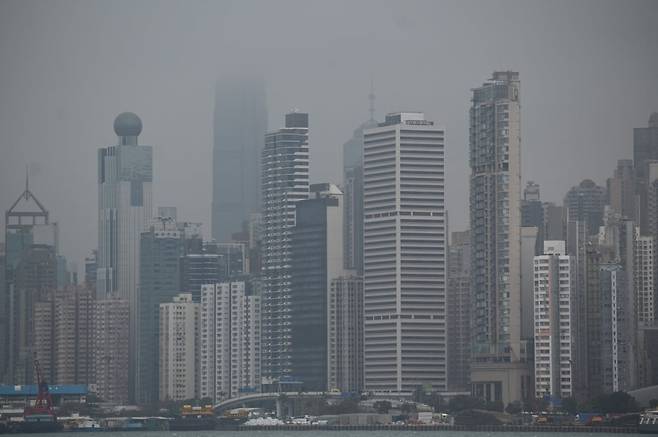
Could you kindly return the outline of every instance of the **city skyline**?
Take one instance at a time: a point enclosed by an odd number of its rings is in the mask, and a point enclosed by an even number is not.
[[[93,96],[82,88],[66,100],[57,86],[36,101],[35,90],[14,96],[20,76],[0,77],[0,143],[26,144],[47,129],[49,142],[0,151],[0,208],[7,197],[0,248],[0,401],[19,395],[22,386],[38,386],[37,402],[23,411],[24,425],[41,416],[53,427],[64,405],[42,406],[48,385],[87,394],[104,409],[130,404],[146,414],[180,404],[180,421],[211,426],[243,414],[218,414],[225,408],[254,402],[280,420],[307,415],[377,414],[366,421],[396,423],[397,408],[403,424],[475,423],[480,410],[498,411],[519,422],[531,411],[535,425],[544,414],[627,413],[651,405],[658,425],[658,122],[658,60],[646,42],[658,29],[643,25],[658,12],[638,1],[625,8],[601,0],[604,15],[577,4],[505,1],[457,5],[445,0],[441,16],[430,2],[422,15],[419,0],[403,5],[380,3],[369,11],[360,4],[348,15],[325,3],[312,8],[292,0],[280,9],[294,12],[301,32],[316,23],[319,10],[327,14],[305,42],[284,25],[290,22],[276,9],[265,22],[245,3],[198,4],[189,11],[163,0],[147,30],[117,35],[117,45],[92,52],[102,66],[109,53],[122,54],[135,79],[98,73],[92,64],[86,81],[108,81]],[[473,6],[501,25],[526,12],[528,20],[495,30],[493,47],[480,47],[454,23],[480,23]],[[41,8],[0,5],[21,20],[37,25],[34,10],[54,12],[55,41],[67,34],[50,2]],[[76,25],[93,11],[126,18],[125,8],[90,2],[78,7],[69,24]],[[4,20],[0,14],[0,55],[39,40],[2,42]],[[46,82],[19,57],[16,64],[43,91]],[[452,12],[451,43],[437,44],[446,29],[435,30]],[[125,43],[127,34],[142,36],[142,56]],[[356,58],[352,41],[379,43]],[[335,15],[346,28],[332,34],[325,21]],[[67,69],[90,55],[61,55]],[[207,28],[215,16],[228,26],[221,33]],[[164,59],[180,51],[184,72]],[[611,22],[627,33],[616,40],[605,26]],[[171,34],[162,34],[161,24],[180,18]],[[213,53],[203,51],[212,35],[220,41]],[[551,21],[551,28],[532,32],[526,26]],[[149,12],[139,3],[130,18],[134,20]],[[86,98],[88,107],[83,114],[70,108]],[[54,110],[46,120],[34,102]],[[167,40],[167,56],[151,51]],[[14,178],[20,165],[22,184],[14,191]],[[91,17],[87,23],[105,25],[107,18]],[[543,53],[570,60],[568,68]],[[613,398],[624,395],[629,401],[623,409]],[[342,77],[345,59],[355,74]],[[89,46],[75,37],[72,51]],[[246,20],[241,38],[232,27]],[[441,50],[438,64],[428,49]],[[60,63],[52,83],[62,80]],[[253,50],[235,49],[226,40]],[[617,404],[605,412],[602,402]],[[118,83],[122,92],[107,94]]]
[[[144,122],[143,142],[155,145],[154,178],[154,205],[177,203],[182,216],[204,224],[204,236],[210,236],[213,89],[218,76],[240,69],[263,72],[267,87],[269,127],[280,127],[280,113],[298,106],[313,115],[311,182],[340,181],[342,170],[340,146],[360,122],[368,118],[368,96],[371,77],[377,96],[375,119],[399,109],[423,110],[431,119],[440,120],[450,134],[451,147],[447,151],[447,201],[452,227],[467,220],[467,122],[462,115],[468,106],[469,89],[481,80],[482,72],[510,68],[524,75],[524,177],[542,185],[544,199],[559,203],[565,191],[587,177],[602,185],[617,160],[632,158],[632,128],[646,126],[649,114],[656,110],[657,87],[652,86],[657,60],[651,54],[657,31],[653,24],[657,13],[650,2],[581,2],[577,4],[513,2],[504,3],[459,3],[394,5],[387,3],[351,4],[349,17],[338,4],[317,4],[316,9],[296,4],[306,38],[297,40],[298,27],[282,9],[261,5],[279,24],[276,28],[253,15],[254,3],[204,5],[194,9],[163,1],[155,11],[147,2],[129,8],[92,2],[77,5],[80,16],[68,13],[73,3],[44,3],[39,9],[20,2],[3,2],[0,54],[0,93],[3,103],[0,109],[0,151],[0,204],[9,205],[22,184],[25,163],[29,164],[32,188],[50,204],[52,219],[62,223],[61,244],[64,255],[82,270],[83,260],[95,245],[93,166],[84,165],[101,145],[109,144],[114,137],[107,121],[126,109],[138,113]],[[400,65],[413,65],[419,80],[406,80],[400,67],[390,68],[383,63],[388,50],[400,48]],[[510,50],[490,52],[478,45],[482,34],[498,36]],[[111,32],[116,20],[127,25],[113,40],[99,39],[97,32]],[[417,53],[438,52],[450,62],[438,64],[428,56],[418,61]],[[343,24],[344,37],[336,37],[324,16]],[[30,22],[49,33],[47,38],[36,39],[39,33],[26,34]],[[311,60],[300,66],[289,60],[301,49]],[[183,56],[175,65],[161,57],[163,51]],[[243,27],[240,52],[234,48],[238,41],[230,35]],[[63,54],[51,49],[50,43],[74,48]],[[462,31],[464,21],[472,22],[473,37]],[[149,30],[138,26],[153,13]],[[127,68],[118,68],[116,59],[125,59]],[[147,36],[141,44],[133,45],[145,31]],[[226,21],[226,34],[215,24]],[[544,19],[553,22],[551,27],[540,26]],[[567,161],[557,158],[567,153],[573,158]],[[365,16],[373,27],[363,26]],[[180,164],[190,172],[176,171]]]

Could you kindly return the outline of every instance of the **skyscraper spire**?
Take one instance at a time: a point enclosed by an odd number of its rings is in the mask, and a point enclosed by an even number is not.
[[[374,117],[375,109],[374,104],[375,104],[374,83],[374,82],[371,76],[370,85],[370,92],[368,96],[369,101],[369,105],[370,121],[374,121]]]
[[[29,196],[29,177],[28,166],[26,163],[26,168],[25,185],[25,189],[24,194],[25,200],[28,200]]]

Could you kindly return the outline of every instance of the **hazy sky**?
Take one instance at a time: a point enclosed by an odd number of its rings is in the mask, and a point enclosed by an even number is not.
[[[568,188],[587,176],[602,184],[611,175],[617,159],[632,158],[632,128],[646,126],[650,112],[658,110],[658,1],[637,1],[358,1],[60,1],[0,0],[0,209],[6,210],[23,189],[25,164],[29,164],[32,190],[60,224],[61,251],[83,270],[80,261],[97,243],[97,148],[115,143],[112,121],[121,111],[134,111],[143,119],[142,143],[154,146],[154,205],[177,205],[180,219],[203,222],[207,234],[210,222],[213,90],[215,79],[225,71],[261,70],[268,83],[269,128],[281,127],[284,113],[294,107],[310,113],[311,182],[341,180],[342,144],[350,137],[354,128],[367,118],[370,77],[375,81],[377,117],[398,110],[421,110],[447,130],[447,196],[451,230],[465,229],[468,218],[467,128],[471,89],[489,77],[494,69],[517,69],[521,75],[523,179],[539,182],[544,200],[560,201]]]

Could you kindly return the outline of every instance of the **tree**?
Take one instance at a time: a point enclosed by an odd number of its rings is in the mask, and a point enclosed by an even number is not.
[[[615,413],[620,413],[620,414],[640,411],[639,408],[634,398],[626,392],[619,391],[609,394],[604,394],[597,397],[591,401],[591,405],[594,411],[604,414]]]
[[[376,401],[373,405],[373,407],[376,411],[377,413],[382,414],[387,414],[391,408],[392,406],[390,402],[388,401]]]

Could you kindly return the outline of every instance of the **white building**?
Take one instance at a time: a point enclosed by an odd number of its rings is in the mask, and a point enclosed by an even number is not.
[[[425,119],[424,114],[416,112],[387,114],[385,122],[376,127],[364,131],[364,287],[365,337],[364,376],[365,389],[369,391],[411,392],[421,385],[431,385],[433,390],[446,390],[446,221],[444,201],[445,180],[444,171],[444,129]]]
[[[138,290],[140,266],[140,234],[145,230],[152,216],[152,146],[138,145],[138,137],[142,129],[142,123],[138,116],[132,113],[122,113],[117,116],[114,122],[114,130],[118,137],[118,144],[98,150],[98,246],[97,269],[97,293],[100,299],[111,295],[128,300],[130,308],[130,334],[129,349],[130,365],[128,370],[131,390],[135,388],[138,306]]]
[[[655,271],[656,267],[655,260],[656,253],[654,236],[650,235],[644,236],[640,235],[639,228],[636,228],[635,251],[635,259],[634,264],[635,272],[634,276],[635,286],[635,293],[637,317],[637,323],[641,326],[652,326],[656,316],[655,299]]]
[[[260,340],[261,332],[260,328],[261,304],[260,296],[248,295],[244,280],[203,285],[201,292],[200,325],[200,346],[199,393],[201,398],[211,398],[215,401],[236,397],[242,392],[256,390],[260,385],[260,359],[261,355]]]
[[[578,332],[577,309],[577,295],[576,290],[577,276],[574,257],[566,255],[566,243],[562,241],[544,241],[544,255],[534,256],[534,325],[535,353],[535,396],[540,399],[546,395],[558,398],[565,398],[573,396],[574,392],[576,372],[574,370]]]
[[[262,264],[261,269],[263,284],[263,350],[262,361],[264,382],[268,383],[291,373],[291,273],[291,235],[295,222],[295,204],[299,201],[307,199],[309,195],[309,157],[308,134],[308,113],[292,112],[285,115],[285,127],[266,134],[262,157]]]
[[[197,371],[196,364],[197,360],[199,304],[192,301],[192,296],[189,292],[173,297],[173,302],[159,304],[159,364],[159,397],[161,401],[174,400],[184,400],[197,398]]]

